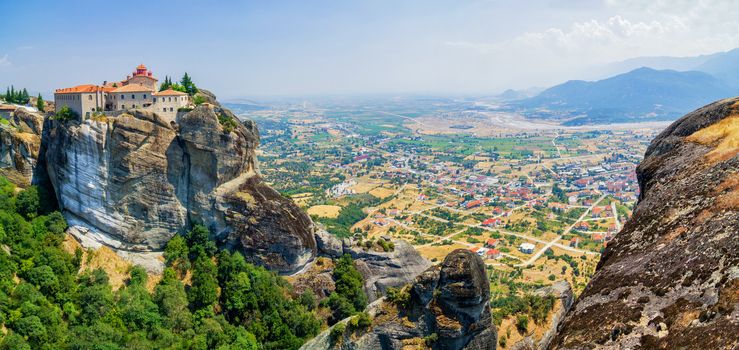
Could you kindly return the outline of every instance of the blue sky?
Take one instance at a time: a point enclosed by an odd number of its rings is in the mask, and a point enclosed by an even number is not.
[[[160,79],[166,74],[178,77],[187,70],[197,83],[224,98],[293,95],[388,93],[475,94],[494,93],[509,87],[547,86],[572,78],[586,77],[590,67],[638,56],[665,55],[692,55],[726,50],[739,46],[739,12],[729,0],[660,0],[648,1],[626,0],[483,0],[251,1],[26,1],[0,0],[0,88],[12,84],[49,95],[54,88],[121,79],[139,63],[146,63]]]

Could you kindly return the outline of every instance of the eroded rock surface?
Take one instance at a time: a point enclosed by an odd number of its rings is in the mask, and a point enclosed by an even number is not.
[[[490,290],[484,264],[480,257],[467,250],[459,249],[450,253],[440,265],[431,267],[419,275],[405,290],[410,294],[407,305],[397,305],[385,299],[380,299],[368,306],[367,313],[374,318],[369,329],[346,331],[341,339],[330,339],[328,330],[304,345],[302,349],[397,349],[430,347],[434,349],[496,349],[496,329],[492,322],[491,313],[489,306]]]
[[[38,163],[38,157],[41,144],[41,137],[44,117],[41,114],[29,112],[23,108],[17,108],[7,120],[7,122],[0,123],[0,174],[4,176],[17,185],[23,187],[29,186],[32,182],[34,172]]]
[[[319,255],[331,258],[337,258],[348,253],[353,259],[358,270],[362,275],[364,282],[363,289],[370,303],[385,295],[389,287],[400,287],[412,282],[414,278],[431,266],[431,262],[424,258],[407,242],[403,240],[397,240],[393,241],[394,248],[389,251],[385,251],[376,247],[368,249],[355,240],[346,238],[341,241],[324,230],[317,230],[316,239]]]
[[[263,182],[256,168],[255,150],[259,143],[258,131],[253,121],[245,121],[230,132],[225,132],[219,121],[219,116],[235,117],[230,112],[216,105],[207,104],[177,115],[176,120],[167,120],[150,111],[134,110],[115,116],[92,118],[83,122],[46,120],[42,150],[47,171],[61,208],[71,225],[83,226],[86,238],[125,252],[148,252],[161,250],[169,239],[195,223],[205,224],[220,244],[241,250],[249,261],[283,273],[295,272],[312,259],[316,251],[312,221],[293,202],[281,196]]]
[[[637,172],[641,190],[640,199],[632,217],[606,249],[593,278],[567,315],[550,348],[555,349],[736,349],[739,345],[739,159],[739,97],[716,102],[686,115],[665,130],[651,143]]]

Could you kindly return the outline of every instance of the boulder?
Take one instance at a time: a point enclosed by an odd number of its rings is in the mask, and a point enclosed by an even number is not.
[[[403,240],[393,241],[394,249],[387,251],[359,247],[354,241],[346,239],[343,243],[343,253],[351,255],[358,270],[362,274],[364,281],[364,291],[370,303],[386,294],[388,287],[400,287],[413,281],[414,278],[428,268],[432,264],[420,255],[410,244]]]

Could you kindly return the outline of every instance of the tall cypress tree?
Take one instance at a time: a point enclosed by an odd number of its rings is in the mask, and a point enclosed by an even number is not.
[[[36,107],[40,112],[44,112],[45,106],[44,101],[40,93],[39,92],[36,103]]]

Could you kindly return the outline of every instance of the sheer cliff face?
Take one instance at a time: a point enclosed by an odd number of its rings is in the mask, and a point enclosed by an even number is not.
[[[714,103],[689,114],[672,124],[653,141],[637,171],[641,189],[640,199],[632,218],[606,250],[590,283],[566,317],[550,349],[579,349],[583,348],[634,349],[735,349],[739,343],[739,174],[739,97]]]
[[[207,225],[220,244],[242,250],[251,261],[280,272],[289,272],[300,268],[315,255],[312,221],[299,208],[263,183],[256,169],[255,150],[259,142],[258,130],[252,121],[245,122],[229,133],[225,133],[217,118],[220,114],[233,115],[217,106],[203,105],[188,113],[179,115],[176,121],[166,120],[151,112],[135,111],[118,116],[80,122],[62,122],[47,120],[44,130],[42,151],[50,181],[54,188],[60,205],[71,224],[79,226],[80,239],[91,240],[122,250],[140,252],[161,250],[172,236],[182,232],[194,222]]]

